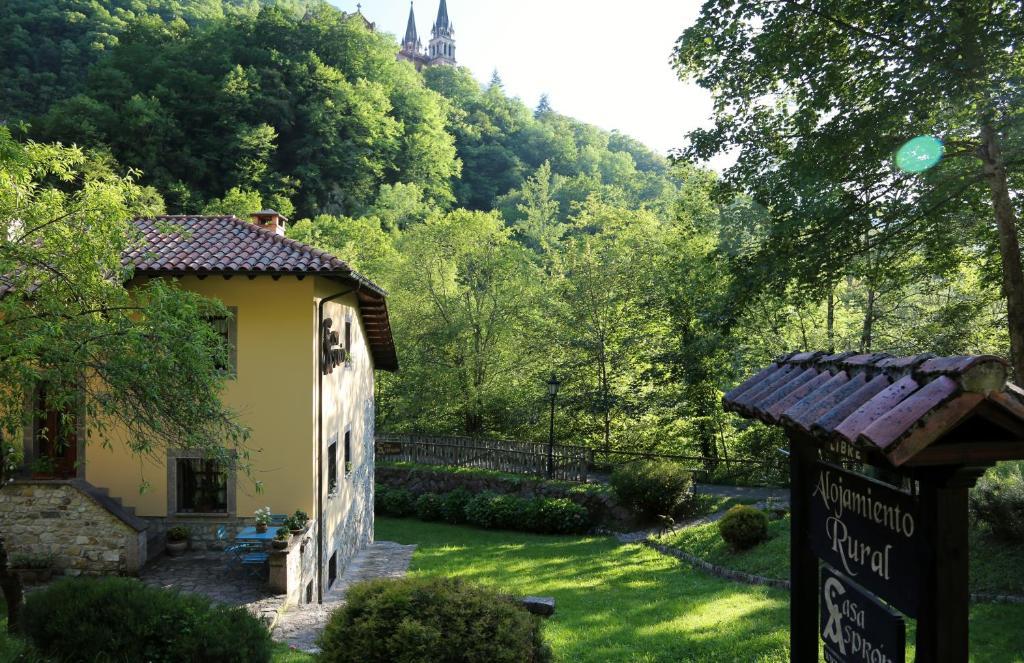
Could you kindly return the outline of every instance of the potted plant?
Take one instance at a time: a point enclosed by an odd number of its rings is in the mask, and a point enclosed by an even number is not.
[[[272,542],[272,546],[274,549],[281,550],[287,549],[291,533],[287,526],[282,526],[277,529],[275,538]]]
[[[255,510],[255,528],[258,533],[264,533],[267,531],[272,518],[271,510],[269,506]]]
[[[297,536],[302,534],[305,531],[309,518],[308,514],[301,510],[296,510],[294,514],[288,518],[288,526],[292,534]]]
[[[52,478],[56,469],[56,464],[53,458],[49,456],[41,456],[34,459],[30,465],[30,468],[33,478]]]
[[[168,530],[166,536],[166,550],[169,556],[177,556],[182,554],[187,550],[190,536],[190,531],[185,526],[175,526]]]
[[[15,555],[11,557],[10,567],[20,578],[23,585],[43,584],[52,578],[54,557],[50,555]]]

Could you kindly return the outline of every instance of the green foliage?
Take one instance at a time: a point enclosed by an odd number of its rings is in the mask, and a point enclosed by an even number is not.
[[[196,26],[155,20],[139,23],[120,36],[110,53],[95,64],[79,94],[56,99],[32,129],[38,136],[107,147],[119,161],[141,169],[144,180],[164,192],[173,211],[193,213],[201,210],[249,214],[256,198],[288,215],[289,199],[302,216],[323,212],[349,214],[371,206],[381,186],[412,181],[431,202],[450,201],[450,181],[459,171],[452,138],[445,132],[446,108],[442,98],[425,87],[416,73],[395,59],[391,37],[368,30],[360,17],[346,16],[325,2],[305,16],[273,7],[254,12],[234,12],[230,17]]]
[[[0,400],[0,435],[15,440],[24,420],[24,397],[45,383],[45,408],[67,412],[84,410],[92,434],[105,441],[113,427],[121,425],[129,452],[163,459],[165,448],[202,450],[207,457],[248,467],[247,432],[219,400],[226,378],[216,367],[228,350],[206,318],[226,312],[221,305],[157,279],[126,289],[124,284],[132,274],[121,265],[121,254],[138,238],[130,217],[159,211],[159,200],[129,177],[118,176],[105,158],[74,148],[12,140],[8,129],[0,126],[0,272],[12,293],[0,298],[0,380],[7,396]]]
[[[653,460],[643,460],[619,466],[612,473],[610,482],[621,502],[648,517],[663,515],[673,516],[684,514],[695,505],[692,474],[680,465],[669,461]]]
[[[971,515],[979,522],[984,524],[996,538],[1009,543],[1024,543],[1024,463],[1015,462],[1002,464],[988,471],[971,490],[969,504]]]
[[[413,516],[416,512],[416,499],[409,491],[399,488],[394,488],[378,485],[375,492],[375,514],[398,517]]]
[[[168,541],[187,541],[190,537],[190,532],[188,528],[184,526],[176,526],[167,530],[166,536]]]
[[[107,661],[123,660],[152,661],[266,662],[270,661],[271,641],[265,627],[243,608],[232,608],[211,603],[208,599],[147,586],[134,579],[121,578],[77,579],[63,579],[29,595],[22,616],[24,633],[43,653],[59,661],[84,660]]]
[[[473,496],[466,488],[458,488],[441,496],[441,514],[442,520],[450,524],[461,524],[466,522],[466,508]]]
[[[487,529],[506,529],[542,533],[580,533],[588,530],[592,524],[586,509],[567,498],[526,498],[489,492],[485,492],[472,497],[465,506],[465,515],[467,523]]]
[[[717,526],[722,539],[735,551],[741,551],[749,549],[765,540],[768,535],[768,517],[763,511],[747,505],[736,505],[729,509],[725,516],[719,520]]]
[[[513,599],[458,579],[407,579],[397,580],[376,580],[358,584],[348,589],[345,606],[333,614],[320,639],[321,660],[332,663],[413,663],[426,660],[508,663],[542,663],[551,660],[550,648],[544,643],[541,621],[516,604]]]
[[[419,496],[416,500],[416,517],[425,521],[438,521],[443,519],[443,502],[442,497],[435,493],[426,493]]]

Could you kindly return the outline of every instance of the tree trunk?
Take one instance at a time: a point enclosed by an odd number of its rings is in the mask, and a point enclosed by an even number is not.
[[[835,352],[834,332],[835,312],[835,294],[834,289],[830,289],[828,296],[827,309],[827,341],[829,354],[834,354]]]
[[[3,538],[0,534],[0,588],[7,606],[7,626],[8,632],[13,634],[17,631],[23,595],[20,577],[8,569],[8,560]]]
[[[1024,375],[1024,271],[1022,267],[1016,215],[1009,192],[1006,171],[996,130],[986,123],[981,129],[981,147],[979,151],[983,162],[984,171],[991,195],[999,239],[1003,279],[1003,293],[1006,298],[1012,367],[1015,379],[1020,380]]]
[[[869,287],[866,305],[865,317],[864,318],[860,348],[860,353],[870,353],[872,342],[874,314],[874,306],[876,293],[873,287]]]

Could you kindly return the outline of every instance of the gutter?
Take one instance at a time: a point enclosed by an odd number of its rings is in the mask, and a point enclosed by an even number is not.
[[[316,363],[318,376],[317,403],[317,485],[316,507],[317,529],[317,602],[323,604],[323,552],[324,544],[323,483],[323,380],[323,332],[324,308],[326,304],[357,291],[358,286],[321,299],[318,305],[317,320],[317,343],[316,347],[317,359]]]

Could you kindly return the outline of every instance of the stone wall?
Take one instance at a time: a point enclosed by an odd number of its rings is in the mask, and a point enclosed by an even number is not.
[[[629,510],[620,506],[614,493],[609,487],[593,484],[577,484],[559,481],[550,481],[528,477],[516,478],[475,474],[471,472],[459,473],[421,468],[404,468],[377,465],[376,481],[385,486],[405,489],[417,495],[430,492],[437,493],[446,493],[461,487],[474,494],[486,491],[528,497],[568,498],[587,509],[594,522],[613,529],[629,528],[635,526],[635,517]]]
[[[145,517],[150,525],[149,559],[155,558],[164,549],[166,530],[176,526],[184,526],[190,531],[190,551],[220,551],[233,542],[238,533],[243,529],[255,525],[255,517],[236,517],[224,515],[220,516],[191,517],[185,516],[159,517]]]
[[[136,574],[146,560],[146,524],[125,513],[115,513],[117,507],[108,504],[102,495],[94,494],[95,488],[80,480],[62,481],[20,480],[0,488],[0,526],[10,555],[53,556],[55,572],[67,575],[117,575]]]
[[[270,555],[269,585],[272,592],[285,595],[285,606],[306,604],[306,589],[313,581],[313,600],[316,600],[315,588],[316,528],[315,523],[300,536],[291,536],[287,550],[273,550]]]

